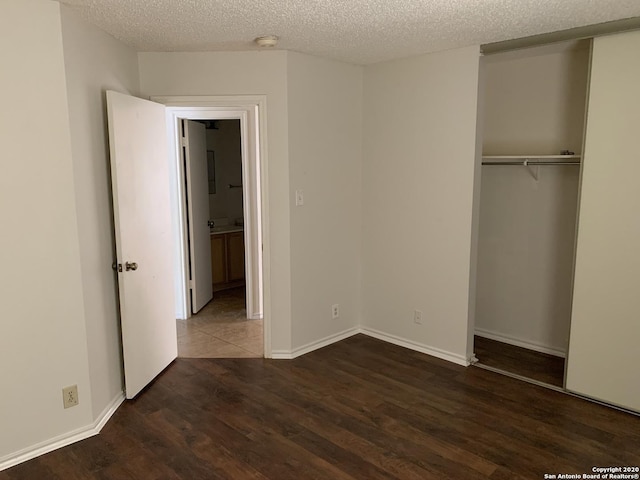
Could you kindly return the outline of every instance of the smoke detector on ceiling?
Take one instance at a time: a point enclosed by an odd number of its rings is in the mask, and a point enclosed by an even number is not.
[[[268,35],[264,36],[261,36],[254,39],[254,41],[258,46],[263,47],[274,47],[278,44],[279,37],[275,35]]]

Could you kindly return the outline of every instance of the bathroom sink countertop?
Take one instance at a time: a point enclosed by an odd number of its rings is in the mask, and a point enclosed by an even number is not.
[[[228,233],[239,232],[243,231],[244,227],[243,226],[231,225],[224,225],[222,226],[217,226],[210,229],[210,233],[211,235]]]

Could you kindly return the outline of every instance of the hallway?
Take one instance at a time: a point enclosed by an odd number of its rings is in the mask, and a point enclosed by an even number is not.
[[[197,314],[186,320],[177,320],[178,342],[178,357],[183,358],[263,358],[263,320],[250,320],[246,318],[245,293],[245,287],[243,286],[215,293],[214,299]]]

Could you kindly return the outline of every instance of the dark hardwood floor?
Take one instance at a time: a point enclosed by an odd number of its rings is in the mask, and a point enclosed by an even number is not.
[[[257,359],[178,359],[135,400],[124,403],[99,435],[51,453],[0,473],[0,479],[278,479],[543,479],[545,473],[589,473],[593,466],[640,465],[640,418],[622,412],[477,368],[466,368],[360,335],[290,361]]]
[[[480,363],[492,367],[555,386],[562,387],[564,383],[564,377],[565,359],[560,357],[538,352],[482,337],[474,336],[474,351]]]

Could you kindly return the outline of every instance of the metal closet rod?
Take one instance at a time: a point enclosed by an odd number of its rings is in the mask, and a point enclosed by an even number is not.
[[[571,152],[570,154],[550,155],[482,155],[482,165],[514,165],[521,166],[560,165],[580,165],[581,157],[580,155],[576,155]]]
[[[550,166],[573,165],[580,165],[580,161],[541,161],[522,160],[518,161],[483,161],[481,165],[502,165],[533,166]]]

